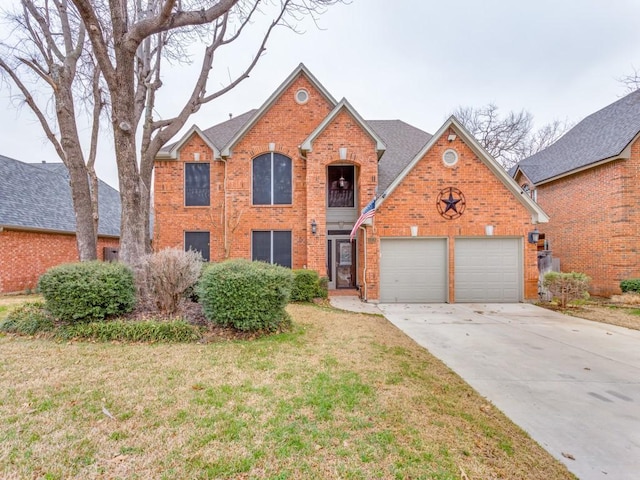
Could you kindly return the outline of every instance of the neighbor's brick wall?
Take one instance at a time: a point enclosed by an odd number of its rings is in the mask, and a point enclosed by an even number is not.
[[[630,159],[611,162],[538,187],[538,201],[550,217],[550,222],[539,229],[545,234],[553,256],[559,258],[561,270],[565,272],[584,272],[592,278],[590,290],[592,295],[607,296],[620,293],[619,284],[624,278],[640,277],[640,256],[638,251],[640,235],[640,186],[638,182],[640,175],[640,141],[635,141]]]
[[[79,260],[75,235],[6,230],[0,231],[0,293],[18,292],[35,288],[39,277],[49,268],[63,263],[74,262]],[[103,248],[107,246],[112,247],[118,247],[118,239],[104,238],[98,238],[98,258],[103,260]]]
[[[429,150],[391,195],[387,197],[375,216],[374,227],[377,238],[371,237],[367,247],[376,253],[369,266],[377,281],[370,283],[370,298],[379,298],[379,273],[378,263],[379,239],[385,237],[410,236],[410,225],[419,226],[419,236],[432,237],[449,237],[449,301],[455,302],[454,278],[455,238],[467,236],[485,236],[485,225],[494,225],[494,236],[521,237],[524,248],[524,299],[536,299],[538,275],[536,246],[526,242],[527,233],[534,228],[531,222],[531,214],[459,137],[452,142],[447,141],[448,131]],[[444,219],[436,209],[437,197],[440,191],[450,186],[459,189],[466,198],[466,208],[461,218],[450,220]],[[459,154],[458,164],[451,168],[446,167],[442,161],[442,153],[449,148],[454,148]]]

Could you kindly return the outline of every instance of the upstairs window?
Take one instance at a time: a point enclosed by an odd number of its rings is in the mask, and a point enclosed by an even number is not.
[[[210,206],[210,163],[185,163],[185,185],[184,189],[185,193],[185,206]]]
[[[292,204],[292,160],[282,154],[271,152],[259,156],[254,158],[252,167],[253,193],[253,205],[288,205]]]
[[[354,166],[328,166],[328,207],[355,207],[354,188]]]

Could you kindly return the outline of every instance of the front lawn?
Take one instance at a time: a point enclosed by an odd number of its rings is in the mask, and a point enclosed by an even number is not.
[[[0,337],[0,478],[95,478],[214,479],[221,478],[276,479],[551,479],[574,478],[565,468],[452,372],[381,317],[343,312],[318,306],[291,305],[287,308],[294,321],[294,331],[254,340],[196,344],[55,343],[51,341],[8,336]]]

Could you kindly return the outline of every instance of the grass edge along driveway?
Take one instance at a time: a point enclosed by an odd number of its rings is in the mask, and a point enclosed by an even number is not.
[[[105,478],[364,479],[574,479],[564,467],[444,365],[379,316],[349,313],[312,305],[290,305],[294,331],[253,341],[206,344],[143,345],[64,343],[8,336],[0,337],[0,478]]]

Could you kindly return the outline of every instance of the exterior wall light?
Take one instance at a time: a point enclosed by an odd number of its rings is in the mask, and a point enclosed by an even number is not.
[[[535,226],[534,230],[529,232],[528,235],[528,242],[532,244],[537,244],[539,239],[540,232],[538,230]]]
[[[314,218],[313,220],[312,218],[311,223],[311,233],[314,235],[318,234],[317,233],[317,224]]]

